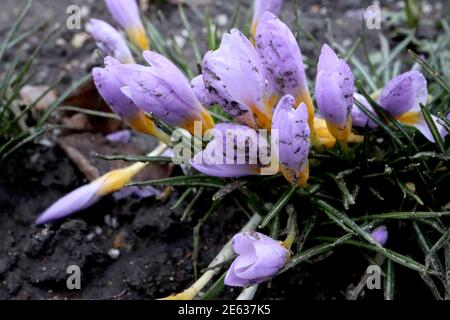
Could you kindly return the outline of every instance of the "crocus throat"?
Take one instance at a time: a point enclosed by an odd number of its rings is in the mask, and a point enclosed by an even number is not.
[[[298,186],[302,188],[306,187],[308,179],[309,179],[310,171],[309,163],[306,163],[299,172],[295,173],[287,168],[283,167],[282,166],[281,171],[285,178],[294,186]]]
[[[250,109],[253,114],[255,118],[259,128],[264,129],[271,130],[272,123],[271,116],[269,116],[265,113],[259,108],[255,105],[250,105]]]
[[[406,113],[396,117],[397,120],[407,125],[415,125],[420,122],[420,113],[418,112],[408,112]]]
[[[181,127],[185,129],[194,135],[197,133],[196,130],[195,122],[197,121],[201,121],[202,123],[202,132],[204,132],[210,129],[213,129],[215,125],[214,121],[211,115],[207,110],[203,110],[200,114],[200,118],[192,118],[187,120],[182,123]]]
[[[352,120],[350,117],[344,128],[341,127],[328,122],[327,123],[328,130],[329,130],[333,137],[335,137],[337,141],[341,143],[343,142],[347,142],[349,137],[351,133],[352,124]]]
[[[150,47],[148,38],[146,33],[143,27],[134,27],[136,28],[131,28],[127,30],[127,34],[132,43],[133,43],[137,46],[142,50],[145,51],[150,50]]]

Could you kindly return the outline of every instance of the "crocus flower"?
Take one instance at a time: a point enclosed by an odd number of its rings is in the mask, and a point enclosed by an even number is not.
[[[259,175],[262,167],[258,160],[259,151],[269,147],[266,139],[258,134],[254,129],[242,125],[222,123],[215,126],[212,132],[212,138],[204,150],[196,154],[190,162],[195,169],[209,176],[222,177],[237,177],[253,175]]]
[[[423,74],[417,71],[409,71],[396,77],[388,83],[381,94],[379,101],[380,106],[382,107],[403,124],[417,128],[429,141],[435,142],[431,132],[427,124],[421,111],[420,105],[426,105],[428,96],[427,82]],[[445,128],[439,122],[437,116],[432,116],[436,126],[441,136],[444,137],[448,134]]]
[[[290,253],[281,243],[263,234],[255,232],[244,232],[234,236],[232,241],[233,249],[238,256],[232,264],[227,273],[224,281],[226,285],[236,287],[243,287],[249,285],[257,284],[269,279],[280,271],[289,259]]]
[[[123,64],[111,57],[105,57],[105,68],[94,68],[92,72],[94,81],[98,91],[105,101],[110,107],[114,113],[118,114],[128,125],[136,131],[153,135],[164,141],[168,142],[166,135],[162,133],[150,119],[146,116],[144,112],[135,105],[132,100],[122,93],[121,88],[125,86],[127,82],[134,73],[144,67],[132,64]]]
[[[379,227],[378,227],[372,231],[371,235],[373,238],[374,239],[383,246],[385,245],[388,239],[388,231],[386,226],[381,226]]]
[[[147,165],[144,163],[139,162],[137,163],[125,168],[112,171],[106,174],[90,183],[79,188],[70,193],[57,201],[38,217],[36,224],[45,224],[68,216],[85,209],[91,206],[101,199],[101,197],[108,195],[121,189],[138,173]]]
[[[281,165],[281,169],[286,179],[294,186],[305,186],[309,175],[308,155],[310,146],[310,129],[308,125],[308,112],[306,107],[303,103],[299,108],[295,109],[295,100],[291,95],[286,95],[279,102],[275,110],[272,122],[272,134],[275,130],[279,130],[279,158]]]
[[[208,88],[205,83],[203,75],[198,75],[191,80],[191,86],[196,96],[201,103],[206,107],[212,106],[212,105],[216,104],[223,105],[227,103],[224,99],[214,92],[214,89]]]
[[[254,37],[255,36],[258,25],[263,14],[267,11],[271,12],[276,15],[280,12],[283,4],[283,0],[255,0],[254,3],[254,11],[251,29],[251,33]]]
[[[166,123],[175,126],[183,128],[194,134],[195,122],[198,121],[202,124],[203,131],[214,127],[214,122],[210,114],[201,104],[195,95],[188,80],[182,72],[170,61],[158,53],[147,51],[143,53],[145,59],[150,65],[150,67],[138,69],[129,80],[127,87],[121,89],[138,107],[147,112],[153,114]]]
[[[359,127],[363,128],[366,127],[373,129],[378,127],[378,125],[372,120],[354,103],[352,110],[351,117],[352,115],[352,126]],[[353,98],[363,105],[365,108],[376,116],[375,112],[365,97],[358,93],[355,93]]]
[[[266,77],[273,88],[275,94],[279,97],[289,94],[296,98],[295,107],[299,106],[303,102],[308,108],[308,123],[312,130],[314,123],[314,117],[315,111],[308,87],[303,60],[300,48],[294,36],[288,26],[270,12],[265,12],[258,26],[255,38],[256,49],[264,65],[266,72]]]
[[[105,0],[107,6],[114,19],[124,28],[130,40],[138,47],[143,50],[149,50],[149,41],[143,24],[140,15],[139,9],[136,0]]]
[[[106,139],[110,142],[114,143],[119,142],[124,144],[129,142],[131,138],[132,135],[130,130],[121,130],[108,134],[106,137]]]
[[[332,49],[327,45],[323,45],[318,64],[318,71],[315,90],[316,94],[317,105],[321,114],[326,121],[329,131],[339,142],[344,143],[346,142],[351,132],[351,112],[353,105],[353,95],[355,90],[354,83],[354,78],[349,66],[344,60],[340,59]]]
[[[110,25],[104,21],[96,19],[91,19],[86,26],[86,29],[96,41],[98,48],[102,51],[105,56],[111,56],[118,60],[122,63],[134,63],[134,59],[129,48],[128,47],[126,41],[118,31]]]
[[[203,75],[206,86],[213,89],[215,93],[228,102],[230,102],[222,106],[225,111],[236,118],[241,123],[253,128],[261,128],[270,129],[271,122],[272,106],[267,104],[266,90],[267,88],[264,67],[261,60],[256,51],[249,41],[240,31],[234,29],[229,33],[224,34],[219,49],[215,51],[211,51],[206,54],[203,61]]]

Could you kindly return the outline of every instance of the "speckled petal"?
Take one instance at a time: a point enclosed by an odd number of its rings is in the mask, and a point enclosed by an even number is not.
[[[254,10],[252,22],[252,33],[254,34],[260,20],[263,15],[266,11],[270,12],[276,15],[280,12],[283,4],[283,0],[255,0],[254,2],[254,6],[253,10]]]
[[[104,21],[96,19],[91,19],[86,26],[86,30],[90,33],[95,40],[99,48],[105,56],[111,56],[117,59],[122,63],[133,63],[134,61],[133,57],[130,50],[127,45],[126,41],[118,31],[110,25]]]
[[[360,109],[356,103],[354,103],[352,110],[352,124],[353,126],[362,128],[367,127],[373,129],[378,127],[378,125],[374,122]],[[376,114],[372,107],[364,96],[360,95],[362,94],[355,93],[354,95],[354,99],[361,103],[363,105],[372,113],[376,116]]]
[[[269,12],[265,12],[258,26],[255,38],[256,48],[265,67],[266,72],[266,76],[276,93],[280,96],[290,94],[296,97],[301,95],[306,92],[309,94],[302,54],[299,46],[294,36],[288,27],[273,14]]]
[[[303,177],[308,161],[308,155],[310,147],[310,129],[308,125],[308,112],[305,104],[301,104],[296,110],[294,107],[295,100],[291,95],[286,95],[279,102],[275,110],[272,122],[272,130],[278,130],[279,134],[279,158],[282,170],[286,178],[291,184],[296,185],[304,184]]]
[[[386,110],[394,116],[399,116],[405,113],[415,111],[420,111],[420,104],[426,105],[428,95],[427,82],[423,74],[417,71],[409,71],[396,77],[387,84],[382,93],[379,100],[379,104]]]

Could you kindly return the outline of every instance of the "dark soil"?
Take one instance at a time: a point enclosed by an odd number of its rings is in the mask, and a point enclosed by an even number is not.
[[[169,210],[182,191],[175,191],[166,203],[151,199],[127,199],[117,202],[108,197],[93,207],[71,218],[48,227],[36,227],[34,222],[39,213],[61,196],[87,181],[57,145],[47,146],[38,144],[21,150],[0,167],[0,299],[154,299],[181,291],[193,282],[192,251],[192,228],[208,207],[209,200],[201,201],[202,206],[197,207],[192,220],[182,223],[180,219],[182,209]],[[332,256],[312,266],[305,264],[275,279],[272,283],[262,286],[257,298],[274,299],[343,299],[349,285],[358,283],[367,265],[365,257],[343,248]],[[357,10],[365,9],[372,1],[301,1],[303,25],[322,42],[327,18],[331,19],[336,42],[354,41],[361,32]],[[69,44],[76,31],[63,30],[62,35],[43,51],[37,63],[39,72],[35,82],[46,84],[57,78],[63,70],[70,71],[65,78],[66,85],[88,72],[99,60],[92,53],[95,45],[89,40],[82,48],[76,49]],[[247,221],[246,215],[231,203],[221,208],[202,228],[199,268],[205,268],[222,247]],[[32,25],[52,16],[63,25],[66,7],[70,4],[77,4],[91,8],[89,16],[110,19],[101,1],[77,0],[41,0],[35,2],[28,24]],[[172,35],[180,34],[182,26],[175,6],[165,5],[160,8],[167,16],[167,23],[154,20],[158,27]],[[400,281],[409,281],[408,287],[421,289],[421,293],[404,291],[399,297],[429,297],[418,275],[403,269]],[[83,272],[81,290],[69,291],[66,286],[67,268],[70,264],[79,266]],[[18,8],[18,0],[2,0],[0,23],[1,34],[11,22],[12,13]],[[210,8],[213,17],[222,14],[230,15],[237,1],[214,1]],[[304,54],[314,60],[315,47],[304,38],[302,49]],[[287,1],[283,17],[292,26],[291,0]],[[200,33],[202,22],[188,10],[194,28]],[[228,288],[221,298],[234,298],[238,293]],[[381,292],[366,292],[364,298],[381,298]],[[108,253],[111,248],[120,249],[120,257],[112,258]],[[32,50],[39,41],[38,35],[30,41],[28,51]],[[395,9],[398,1],[382,1],[382,3]],[[185,48],[187,57],[194,56],[188,42]],[[377,30],[368,37],[377,39]],[[429,15],[442,15],[443,10]],[[251,1],[247,0],[243,4],[247,7]]]

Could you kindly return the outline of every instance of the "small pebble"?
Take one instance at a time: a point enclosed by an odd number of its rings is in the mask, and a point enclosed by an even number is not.
[[[118,249],[112,248],[108,251],[108,256],[109,254],[110,258],[115,259],[119,258],[120,254],[120,251]]]

